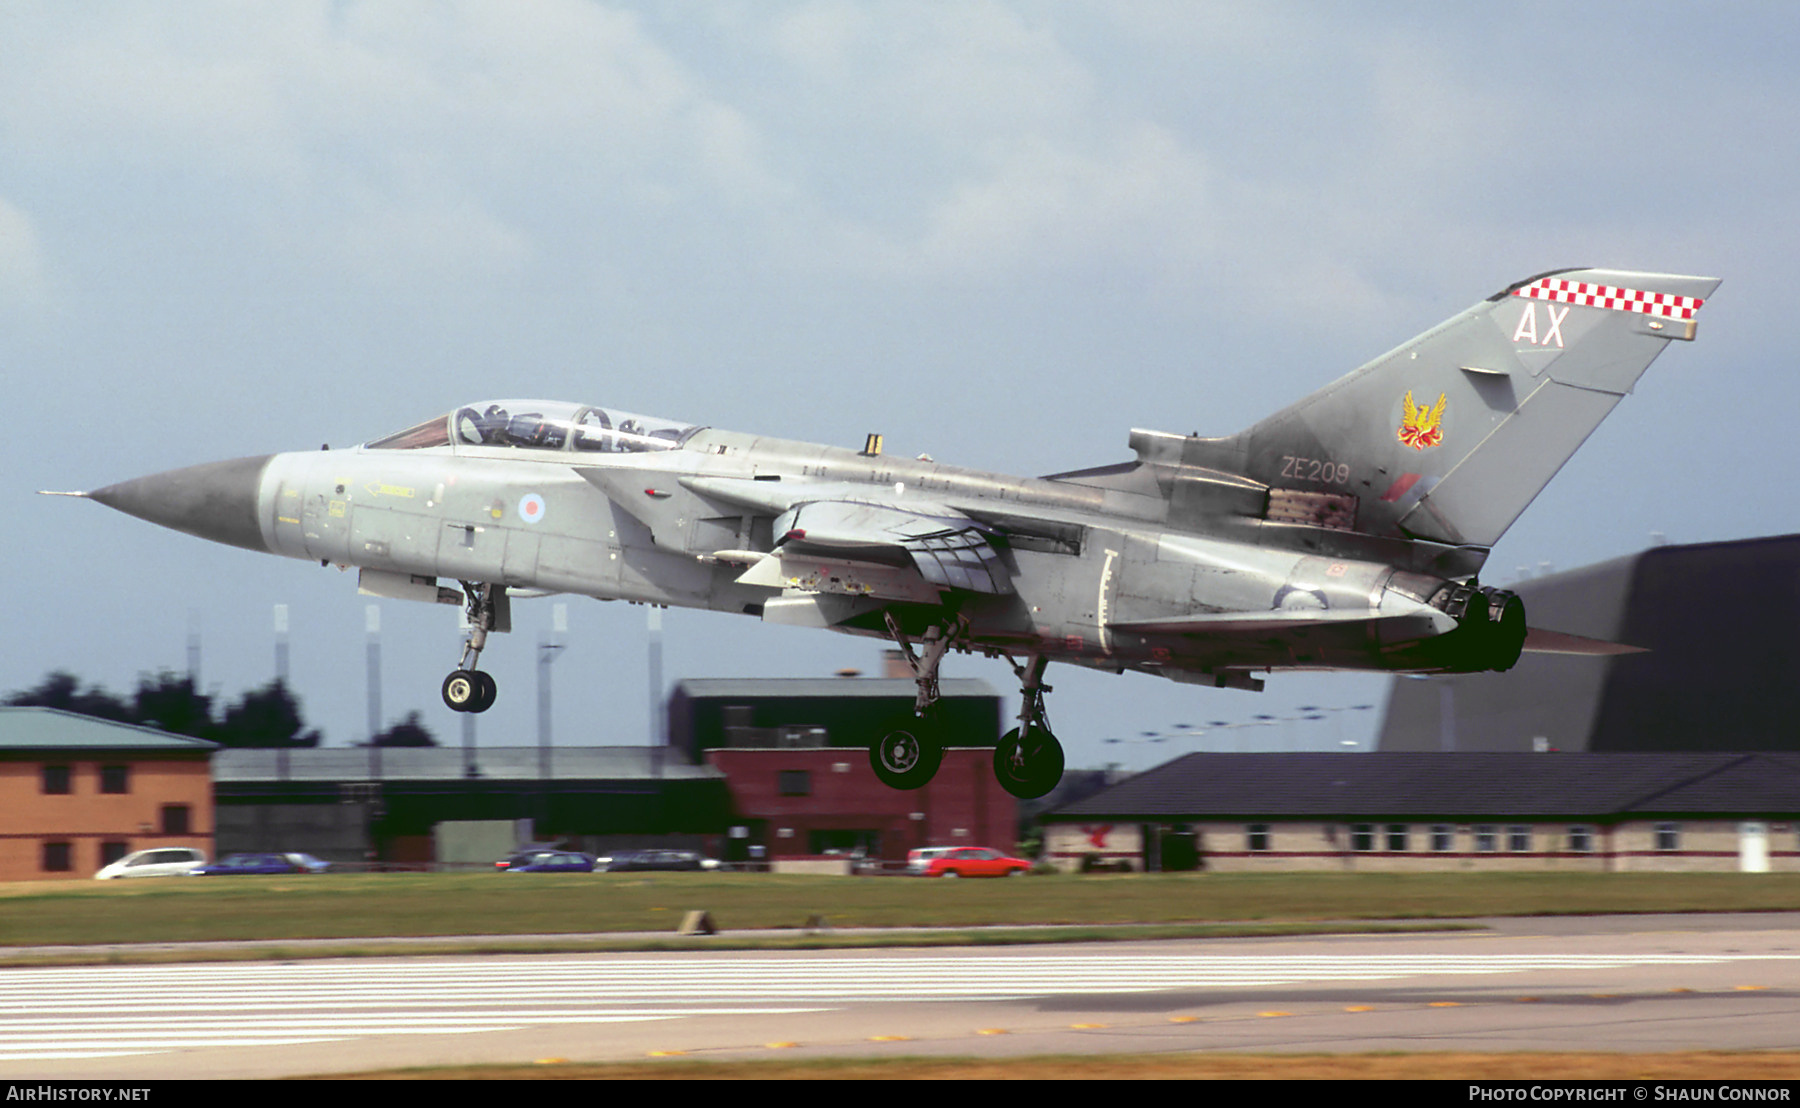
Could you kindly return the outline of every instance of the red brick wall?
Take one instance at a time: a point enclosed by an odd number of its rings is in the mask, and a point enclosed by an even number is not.
[[[707,751],[707,761],[726,774],[738,820],[767,822],[762,842],[771,858],[809,855],[812,830],[879,830],[882,858],[902,861],[908,849],[928,845],[984,845],[1011,853],[1016,847],[1016,801],[999,786],[992,773],[992,748],[955,748],[947,751],[938,773],[928,785],[915,791],[892,790],[881,784],[869,766],[867,751],[860,748],[766,749],[727,748]],[[807,796],[782,796],[782,771],[806,771],[811,788]]]

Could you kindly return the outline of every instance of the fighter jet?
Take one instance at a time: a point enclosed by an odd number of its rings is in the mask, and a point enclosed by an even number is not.
[[[1050,661],[1256,691],[1271,670],[1352,670],[1428,674],[1508,670],[1526,649],[1598,653],[1626,648],[1529,630],[1519,598],[1478,581],[1488,551],[1671,340],[1689,341],[1717,279],[1576,268],[1521,280],[1239,434],[1215,438],[1133,429],[1130,461],[1029,479],[886,455],[876,434],[859,449],[772,439],[581,403],[505,399],[473,403],[349,450],[285,453],[198,465],[75,494],[166,527],[252,550],[358,569],[362,593],[462,606],[470,629],[441,696],[453,711],[483,712],[495,702],[495,681],[478,666],[490,633],[510,630],[512,599],[560,593],[705,609],[892,640],[908,659],[918,686],[913,712],[869,744],[872,769],[889,787],[918,789],[936,773],[947,737],[937,719],[940,664],[951,651],[1007,659],[1021,683],[1022,710],[992,757],[998,781],[1018,798],[1043,796],[1060,780],[1065,756],[1046,719],[1044,674]]]

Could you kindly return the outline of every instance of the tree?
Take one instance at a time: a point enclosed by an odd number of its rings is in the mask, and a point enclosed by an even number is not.
[[[140,675],[135,700],[135,721],[145,726],[155,727],[168,732],[208,740],[212,739],[215,727],[212,717],[212,697],[197,692],[192,677],[163,670],[154,676]]]
[[[223,719],[214,732],[214,740],[231,747],[281,748],[317,747],[321,736],[317,730],[305,731],[299,703],[281,680],[277,679],[257,689],[248,692],[225,710]]]
[[[65,671],[53,671],[33,688],[12,694],[4,701],[7,705],[25,707],[46,707],[119,722],[136,722],[136,710],[117,697],[96,687],[81,692],[77,677]]]
[[[400,722],[374,736],[371,741],[357,744],[361,746],[390,747],[436,747],[435,737],[422,724],[419,711],[412,711]]]

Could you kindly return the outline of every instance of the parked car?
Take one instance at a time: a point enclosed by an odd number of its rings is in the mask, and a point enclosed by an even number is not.
[[[994,849],[982,847],[957,847],[949,850],[928,861],[924,873],[927,877],[996,877],[1013,876],[1029,872],[1033,864],[1026,860],[1008,856]]]
[[[239,853],[228,855],[216,862],[198,867],[191,871],[192,875],[201,876],[233,875],[284,874],[304,873],[309,871],[286,855],[277,853]]]
[[[596,866],[594,857],[585,853],[561,851],[536,852],[522,861],[515,861],[506,868],[504,872],[592,872]]]
[[[515,866],[528,864],[530,860],[540,855],[559,851],[561,849],[556,843],[543,843],[539,844],[527,844],[519,847],[512,853],[494,863],[496,869],[503,872]]]
[[[94,875],[96,879],[108,879],[186,875],[206,862],[206,855],[198,849],[165,847],[134,852],[102,868]]]
[[[694,851],[665,849],[651,849],[617,852],[605,866],[606,872],[659,871],[695,871],[718,868],[718,862]]]
[[[906,865],[908,873],[923,875],[931,861],[957,848],[953,847],[938,846],[919,848],[909,851]]]
[[[310,873],[325,873],[329,868],[331,864],[306,853],[287,853],[282,856],[305,872]]]

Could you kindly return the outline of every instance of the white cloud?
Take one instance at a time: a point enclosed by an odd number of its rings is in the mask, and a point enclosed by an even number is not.
[[[528,5],[481,3],[371,3],[119,5],[98,19],[68,20],[57,7],[37,8],[16,19],[23,44],[0,48],[0,136],[13,157],[34,171],[105,176],[194,197],[212,194],[207,219],[232,221],[303,261],[333,258],[351,268],[336,278],[432,282],[471,266],[489,274],[510,272],[564,246],[571,213],[605,228],[626,228],[671,204],[780,196],[782,184],[760,164],[756,129],[739,111],[703,97],[679,64],[645,35],[633,13],[575,0],[544,0]]]
[[[1099,261],[1136,261],[1150,268],[1182,272],[1204,257],[1211,240],[1208,175],[1197,154],[1164,129],[1139,123],[1106,145],[1093,149],[1034,135],[1002,153],[984,176],[958,181],[929,211],[923,234],[914,241],[895,244],[889,252],[898,267],[919,276],[991,279],[1003,273],[1042,275],[1083,269]]]

